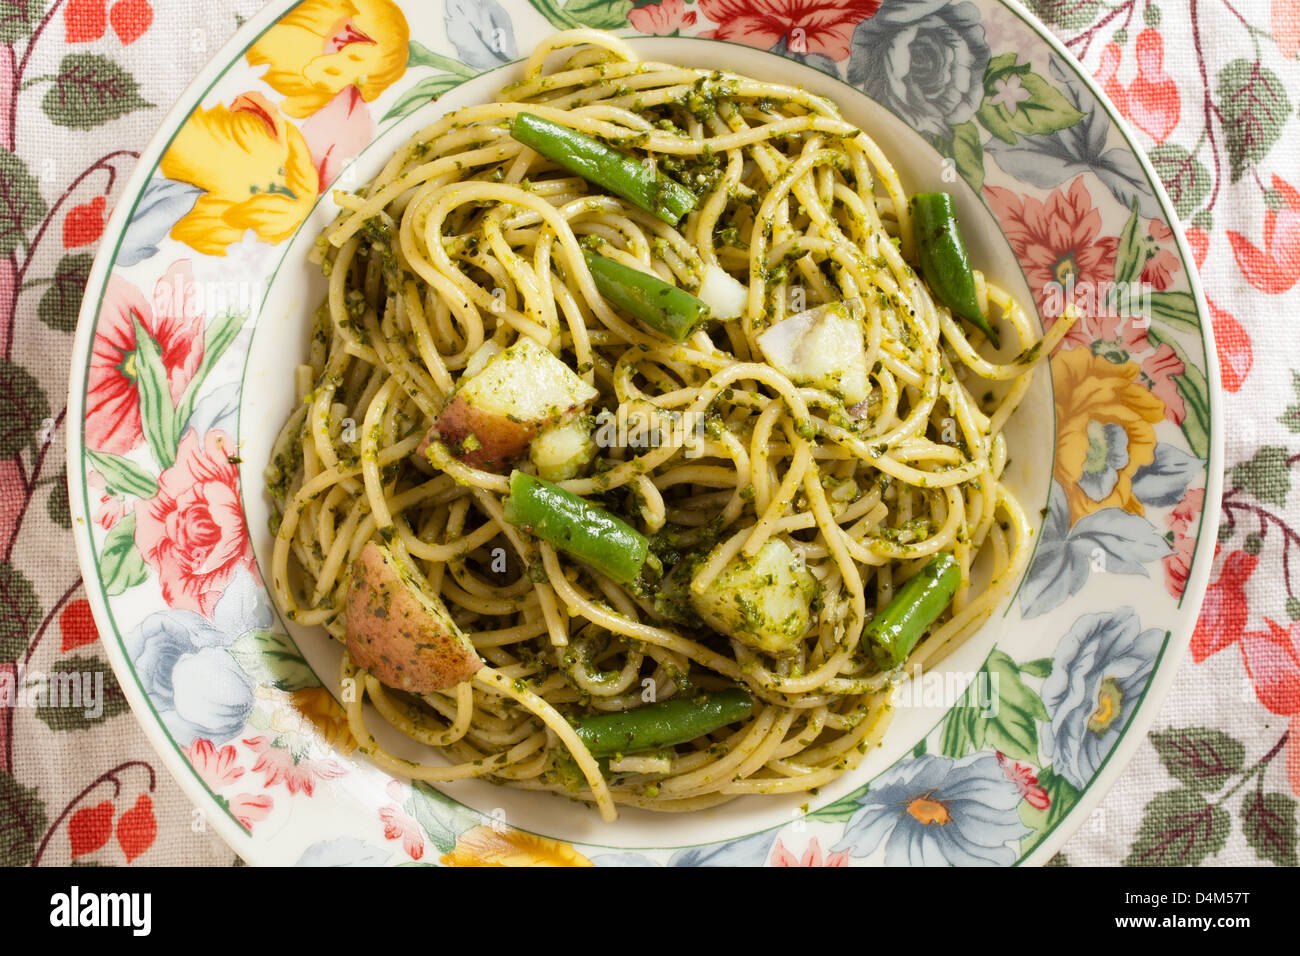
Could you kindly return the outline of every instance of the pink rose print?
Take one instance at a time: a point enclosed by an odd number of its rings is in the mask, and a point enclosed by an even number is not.
[[[182,750],[204,784],[214,793],[243,777],[246,769],[237,765],[238,754],[236,748],[230,744],[217,749],[210,740],[199,738],[188,748]],[[273,804],[272,798],[264,794],[240,793],[229,798],[218,796],[217,801],[225,805],[244,829],[251,830],[254,823],[265,819],[271,811]]]
[[[1175,598],[1181,597],[1185,588],[1195,547],[1197,526],[1204,506],[1205,489],[1196,489],[1188,491],[1169,515],[1168,524],[1174,536],[1172,553],[1164,557],[1162,561],[1165,573],[1167,591]]]
[[[876,14],[881,5],[881,0],[833,0],[827,3],[816,0],[700,0],[699,8],[705,17],[720,26],[704,35],[722,40],[736,42],[763,49],[770,49],[784,39],[792,52],[822,54],[838,62],[849,57],[851,39],[856,24]]]
[[[268,788],[282,782],[292,795],[302,791],[309,797],[314,793],[315,780],[339,777],[346,773],[345,768],[335,761],[311,759],[297,755],[287,747],[276,746],[270,738],[263,736],[243,740],[257,755],[257,760],[252,769],[254,773],[261,772],[266,773],[263,786]]]
[[[199,776],[208,788],[215,791],[222,788],[243,776],[244,768],[237,766],[237,751],[233,746],[227,745],[217,749],[209,739],[197,738],[191,746],[183,751]]]
[[[848,867],[849,851],[830,853],[823,857],[823,853],[816,838],[810,839],[807,849],[802,857],[797,857],[787,849],[779,838],[774,846],[771,862],[773,866],[784,867]]]
[[[273,807],[273,800],[269,795],[244,793],[236,795],[229,800],[229,810],[239,823],[246,829],[251,831],[254,823],[266,819]]]
[[[403,849],[412,860],[420,860],[424,853],[424,839],[418,823],[398,807],[388,806],[380,809],[379,815],[384,825],[385,838],[389,840],[402,840]]]
[[[164,598],[171,607],[195,611],[208,617],[233,575],[242,567],[255,574],[254,558],[240,507],[237,466],[231,460],[237,449],[232,439],[220,430],[207,433],[201,447],[199,437],[192,429],[180,443],[175,464],[162,473],[155,497],[137,502],[135,540],[145,561],[157,571]]]
[[[684,0],[662,0],[662,2],[635,8],[629,12],[628,17],[631,26],[642,33],[660,36],[670,35],[682,28],[694,25],[697,19],[695,11],[686,12]]]

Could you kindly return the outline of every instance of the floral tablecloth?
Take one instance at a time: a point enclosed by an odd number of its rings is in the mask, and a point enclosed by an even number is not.
[[[1116,786],[1054,861],[1072,864],[1296,864],[1300,783],[1300,591],[1300,515],[1291,483],[1300,455],[1300,26],[1296,0],[1032,0],[1029,5],[1085,65],[1131,124],[1170,191],[1200,269],[1214,323],[1226,400],[1227,467],[1218,556],[1190,654],[1147,740]],[[258,4],[258,0],[0,0],[0,585],[0,685],[34,673],[103,674],[95,708],[0,707],[0,863],[227,864],[237,861],[175,786],[138,729],[103,658],[76,565],[64,472],[65,383],[80,297],[105,221],[140,150],[191,78]],[[628,6],[631,23],[645,32],[665,33],[703,17],[740,42],[769,47],[795,38],[813,50],[842,43],[857,22],[878,12],[877,0],[662,0]],[[1026,219],[1046,215],[1069,227],[1025,232],[1022,260],[1073,261],[1079,271],[1114,269],[1115,246],[1089,230],[1086,197],[1062,189],[1050,210],[1019,210]],[[242,768],[214,766],[214,772],[255,774],[264,792],[296,785],[271,762]],[[1180,587],[1187,560],[1175,546],[1163,566],[1167,586]],[[840,862],[778,849],[774,864]],[[941,7],[943,0],[886,0],[886,5]],[[351,8],[360,0],[311,0]],[[215,752],[196,756],[206,765],[223,759]]]

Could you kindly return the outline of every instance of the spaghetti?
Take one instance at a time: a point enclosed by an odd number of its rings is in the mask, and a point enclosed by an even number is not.
[[[315,247],[330,288],[296,384],[301,402],[282,429],[267,476],[275,504],[274,591],[287,616],[349,642],[342,675],[356,683],[347,711],[353,732],[380,767],[413,779],[447,781],[475,777],[592,802],[611,820],[617,803],[665,811],[692,811],[744,795],[810,792],[856,766],[888,726],[890,691],[901,670],[868,647],[867,626],[936,555],[951,556],[956,593],[903,666],[927,667],[981,624],[1017,578],[1027,560],[1031,523],[1001,480],[1008,454],[1003,428],[1029,387],[1034,365],[1070,327],[1060,320],[1042,340],[1013,298],[974,272],[979,307],[1011,341],[995,354],[984,331],[965,327],[918,276],[908,199],[886,155],[827,100],[795,87],[639,59],[621,39],[580,29],[544,41],[496,102],[450,112],[415,137],[356,195],[335,194],[343,209]],[[366,589],[366,553],[378,543],[427,607],[441,608],[471,649],[473,676],[431,691],[392,686],[359,662],[348,632],[349,587]],[[648,542],[641,575],[628,582],[510,519],[513,465],[592,505]],[[600,188],[512,136],[522,113],[597,141],[645,165],[651,180],[686,186],[689,211],[677,221]],[[582,720],[710,694],[734,694],[739,686],[753,699],[744,717],[684,740],[622,754],[593,747]],[[613,306],[596,282],[594,256],[700,296],[720,282],[736,313],[717,307],[677,341]],[[537,384],[504,379],[505,357],[534,354],[564,365],[573,406],[553,406],[546,421],[492,412],[489,398],[516,387],[521,402]],[[444,758],[412,763],[384,749],[366,726],[364,702],[401,733],[439,750]],[[858,345],[839,355],[842,338],[816,339],[830,314]]]

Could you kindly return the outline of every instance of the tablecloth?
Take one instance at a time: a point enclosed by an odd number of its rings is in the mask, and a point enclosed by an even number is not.
[[[1134,761],[1053,862],[1072,865],[1229,864],[1296,865],[1300,760],[1300,516],[1292,483],[1300,457],[1300,6],[1295,0],[1033,0],[1028,5],[1063,41],[1132,124],[1177,207],[1204,283],[1222,367],[1227,443],[1219,548],[1202,616],[1174,686]],[[201,66],[259,6],[258,0],[0,0],[0,548],[0,680],[20,674],[82,672],[104,675],[100,711],[0,707],[0,864],[232,864],[238,860],[181,793],[138,728],[104,659],[77,567],[64,473],[65,395],[71,344],[82,289],[104,224],[141,149]],[[63,108],[64,83],[79,70],[137,100],[107,116]],[[769,3],[778,19],[810,5]]]

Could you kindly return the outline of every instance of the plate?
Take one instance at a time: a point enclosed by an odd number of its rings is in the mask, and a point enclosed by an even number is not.
[[[1042,864],[1104,795],[1138,745],[1190,639],[1213,555],[1221,477],[1221,404],[1208,316],[1167,195],[1116,113],[1055,39],[1017,4],[993,0],[835,0],[804,21],[793,0],[608,0],[305,0],[277,0],[244,25],[172,109],[123,192],[87,286],[70,380],[69,480],[82,573],[110,661],[148,738],[207,822],[253,864],[529,863],[619,865]],[[1034,555],[1018,586],[989,622],[936,670],[901,685],[891,730],[857,770],[808,799],[748,798],[688,816],[625,810],[613,825],[572,801],[477,783],[416,787],[382,773],[356,748],[339,705],[339,647],[324,634],[281,621],[262,583],[271,542],[261,468],[294,399],[291,370],[306,353],[309,323],[323,287],[303,257],[335,209],[330,190],[364,184],[400,144],[442,112],[485,99],[516,76],[536,37],[573,25],[615,30],[646,56],[773,77],[831,96],[896,162],[906,188],[952,191],[976,262],[1042,315],[1055,316],[1068,295],[1089,315],[1049,358],[1011,426],[1009,482],[1038,521]]]

